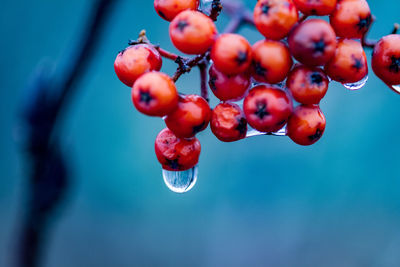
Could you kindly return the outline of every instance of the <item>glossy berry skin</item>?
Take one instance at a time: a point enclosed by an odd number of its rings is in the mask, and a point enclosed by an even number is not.
[[[159,16],[164,19],[168,21],[172,21],[180,12],[187,10],[197,10],[197,9],[199,5],[199,0],[154,0],[154,7]]]
[[[290,54],[289,50],[287,46],[281,42],[277,41],[266,40],[262,40],[254,44],[252,48],[253,50],[253,65],[252,74],[253,78],[260,82],[264,82],[274,84],[282,81],[285,79],[293,64],[293,61]]]
[[[311,145],[318,141],[321,137],[325,131],[326,121],[324,116],[318,105],[301,105],[296,107],[293,113],[290,117],[287,124],[287,135],[296,143],[300,145],[306,146]]]
[[[162,164],[162,168],[166,170],[173,171],[182,171],[190,169],[194,167],[198,162],[201,150],[201,146],[199,141],[196,137],[189,140],[177,138],[172,131],[166,128],[160,132],[156,138],[155,143],[155,151],[158,161]]]
[[[289,32],[293,26],[297,23],[298,19],[298,13],[296,8],[292,1],[293,0],[259,0],[256,5],[254,11],[254,19],[255,25],[259,32],[265,37],[269,39],[279,40],[285,37]]]
[[[188,54],[203,54],[212,46],[217,34],[217,30],[213,21],[208,17],[202,13],[197,11],[186,10],[178,14],[173,20],[170,24],[169,28],[169,32],[171,40],[175,47],[182,52]]]
[[[325,21],[318,19],[311,19],[303,22],[296,27],[290,34],[288,40],[289,47],[292,54],[299,62],[309,66],[318,66],[323,65],[329,61],[333,57],[337,45],[336,34],[330,25]]]
[[[331,14],[335,9],[337,1],[338,0],[293,0],[294,3],[299,11],[306,15],[313,15],[322,16]]]
[[[249,125],[255,129],[262,132],[275,132],[281,129],[286,123],[293,110],[293,105],[291,100],[285,91],[273,86],[259,85],[250,90],[244,101],[243,107],[245,115]]]
[[[210,88],[216,97],[222,101],[235,100],[239,100],[244,97],[245,94],[250,85],[250,74],[247,72],[235,75],[227,75],[219,71],[212,65],[209,70],[209,84]]]
[[[137,44],[139,45],[130,46],[124,50],[118,53],[114,63],[114,68],[117,75],[121,82],[130,87],[133,85],[137,78],[138,78],[143,74],[150,71],[159,71],[162,66],[162,58],[158,51],[150,45],[146,44]]]
[[[338,37],[349,38],[361,38],[368,30],[372,22],[372,18],[370,9],[367,1],[363,0],[342,0],[338,2],[335,10],[330,17],[330,22],[336,33]]]
[[[400,34],[391,34],[393,35],[384,36],[375,46],[374,51],[372,57],[372,68],[376,75],[388,85],[396,85],[400,84]]]
[[[346,39],[340,39],[334,57],[326,64],[325,69],[326,74],[332,79],[339,82],[344,83],[353,83],[362,80],[368,73],[368,68],[366,55],[360,42],[354,40]]]
[[[211,124],[210,122],[211,129],[215,136],[220,140],[224,142],[230,142],[237,141],[246,137],[247,129],[247,122],[243,112],[238,105],[231,103],[219,103],[214,109],[212,113]]]
[[[208,125],[211,118],[211,111],[209,106],[206,100],[200,96],[196,95],[188,95],[184,96],[180,96],[177,108],[172,112],[168,114],[165,120],[167,126],[174,134],[180,138],[189,138],[194,137],[197,133],[206,129]]]
[[[328,78],[324,72],[320,68],[314,67],[309,67],[301,65],[294,68],[289,74],[286,83],[287,88],[289,89],[294,99],[298,102],[304,104],[318,104],[325,95],[328,89],[329,82]]]
[[[243,37],[241,35],[228,33],[220,35],[213,44],[211,52],[211,58],[213,61],[214,65],[217,69],[225,74],[230,75],[238,74],[247,71],[251,64],[252,60],[252,53],[251,46],[247,40]]]
[[[149,72],[144,74],[137,80],[132,88],[131,94],[133,103],[137,110],[147,115],[152,116],[157,116],[162,117],[166,115],[176,108],[178,104],[178,93],[174,83],[172,79],[167,75],[163,73],[159,72]]]

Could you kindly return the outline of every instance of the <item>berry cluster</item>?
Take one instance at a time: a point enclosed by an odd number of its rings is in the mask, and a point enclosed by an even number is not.
[[[143,31],[137,41],[131,41],[129,47],[119,53],[114,64],[116,74],[123,83],[132,88],[131,92],[133,103],[137,110],[144,114],[164,118],[167,127],[158,134],[155,143],[156,155],[164,170],[179,171],[190,169],[198,163],[201,147],[196,135],[210,126],[212,132],[220,141],[231,142],[245,138],[249,127],[263,133],[272,133],[283,129],[294,142],[301,145],[311,145],[318,141],[324,133],[326,120],[318,105],[325,95],[331,80],[346,84],[357,83],[368,75],[368,65],[364,47],[373,48],[372,65],[375,74],[392,88],[400,83],[400,37],[394,29],[393,34],[384,37],[378,42],[369,41],[366,36],[373,20],[367,0],[258,0],[252,14],[240,7],[235,9],[232,1],[213,0],[211,10],[199,10],[199,0],[154,0],[154,7],[160,17],[170,22],[169,33],[171,41],[178,50],[193,57],[178,56],[150,43]],[[201,95],[180,95],[175,85],[176,79],[196,66],[200,68],[201,76]],[[242,36],[234,33],[244,22],[254,25],[264,38],[252,45]],[[232,16],[232,22],[222,34],[218,33],[215,22],[223,6]],[[178,64],[177,72],[171,77],[161,72],[162,57],[173,60]],[[208,102],[208,86],[221,103],[211,109]],[[330,23],[318,18],[308,19],[309,15],[318,16],[329,16]],[[234,103],[244,98],[242,106]],[[300,103],[295,109],[294,102]]]

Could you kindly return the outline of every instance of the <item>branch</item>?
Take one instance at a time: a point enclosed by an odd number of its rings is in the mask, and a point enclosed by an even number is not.
[[[207,73],[208,61],[204,60],[198,66],[200,71],[201,87],[201,95],[208,103],[209,101],[208,92],[207,77]]]

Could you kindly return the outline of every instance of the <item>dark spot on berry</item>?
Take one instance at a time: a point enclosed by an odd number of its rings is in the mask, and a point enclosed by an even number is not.
[[[370,26],[372,22],[372,17],[373,16],[369,15],[365,18],[360,18],[359,21],[356,26],[358,27],[358,31],[361,32],[365,32]]]
[[[263,14],[268,15],[269,9],[270,11],[270,6],[267,4],[263,4],[261,8]]]
[[[165,15],[162,11],[158,10],[158,13],[163,19],[167,20],[166,16]]]
[[[216,87],[215,82],[217,81],[217,77],[213,75],[210,75],[209,81],[209,85],[212,91],[216,91],[217,88]]]
[[[267,69],[262,66],[260,62],[255,62],[255,73],[260,76],[265,76],[267,71]]]
[[[352,68],[354,68],[358,71],[362,69],[364,66],[364,65],[361,59],[359,58],[357,58],[353,56],[352,57],[354,61],[354,65],[353,63]]]
[[[326,45],[326,44],[323,38],[322,38],[318,41],[314,42],[314,51],[317,52],[324,53]]]
[[[194,126],[192,132],[193,130],[193,134],[197,134],[198,132],[202,131],[204,127],[206,124],[206,123],[204,120],[202,123],[196,126]]]
[[[183,20],[179,21],[178,21],[176,28],[177,27],[182,33],[186,27],[190,25],[189,24],[187,21]]]
[[[316,72],[313,72],[310,76],[310,80],[312,84],[315,84],[319,86],[323,81],[323,77],[320,73]]]
[[[312,142],[314,142],[320,139],[322,135],[322,131],[318,128],[315,133],[316,134],[308,136],[308,139]]]
[[[171,160],[170,159],[166,159],[167,163],[167,164],[171,169],[178,170],[180,167],[180,165],[178,161],[178,158]]]
[[[265,101],[258,101],[256,104],[256,111],[253,113],[256,115],[261,119],[265,118],[264,117],[269,115],[268,111],[267,110],[267,105]]]
[[[317,15],[317,10],[315,9],[311,9],[310,11],[311,15]]]
[[[392,56],[391,59],[391,63],[389,67],[389,70],[395,73],[398,73],[400,70],[400,57],[398,57]]]
[[[237,118],[238,124],[236,128],[236,130],[238,130],[241,136],[242,135],[243,135],[247,133],[247,120],[243,117],[239,117]]]
[[[236,58],[235,59],[235,60],[238,64],[239,66],[246,62],[248,58],[247,50],[246,52],[240,51],[239,52]]]
[[[147,105],[150,103],[153,98],[149,92],[148,91],[144,91],[140,90],[140,100],[138,101],[143,102]]]

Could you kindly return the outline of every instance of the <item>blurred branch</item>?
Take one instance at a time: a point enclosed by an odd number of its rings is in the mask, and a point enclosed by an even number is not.
[[[28,200],[26,204],[26,210],[18,243],[16,259],[16,266],[27,267],[38,266],[40,254],[43,245],[43,241],[48,227],[49,219],[57,206],[64,198],[68,185],[68,177],[69,173],[65,159],[61,151],[60,135],[57,131],[63,118],[63,114],[77,89],[77,85],[83,76],[98,46],[101,35],[104,30],[106,20],[112,8],[119,1],[113,0],[96,0],[83,32],[77,44],[76,50],[72,52],[66,60],[64,67],[55,72],[47,66],[40,65],[35,71],[33,79],[27,88],[26,95],[28,96],[24,106],[24,114],[27,138],[25,145],[30,161],[31,172],[29,177]]]

